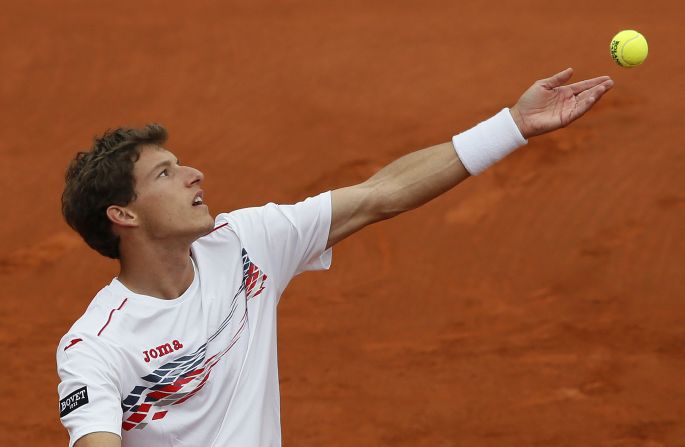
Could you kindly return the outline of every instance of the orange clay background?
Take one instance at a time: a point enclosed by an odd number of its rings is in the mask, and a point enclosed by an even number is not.
[[[336,246],[332,271],[304,275],[294,280],[280,303],[279,337],[283,432],[285,446],[556,446],[657,447],[685,446],[685,151],[683,147],[683,3],[679,1],[400,1],[145,1],[25,0],[4,3],[0,19],[0,176],[3,206],[0,228],[1,445],[65,446],[68,438],[58,419],[54,353],[58,340],[85,309],[93,295],[117,273],[117,265],[91,251],[62,221],[59,205],[65,167],[77,150],[87,148],[95,135],[115,126],[162,122],[171,131],[168,146],[182,161],[205,172],[206,200],[213,213],[274,201],[288,202],[364,180],[383,165],[408,152],[442,142],[514,102],[532,82],[572,65],[576,80],[609,74],[617,85],[588,115],[568,128],[534,140],[500,164],[418,210],[369,228]],[[650,54],[644,66],[625,70],[613,64],[608,51],[610,37],[626,27],[641,30],[649,40]]]

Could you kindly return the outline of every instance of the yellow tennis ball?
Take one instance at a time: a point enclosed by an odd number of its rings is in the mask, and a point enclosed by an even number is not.
[[[644,36],[635,30],[623,30],[614,36],[610,45],[610,53],[613,60],[619,65],[623,67],[634,67],[643,63],[648,54],[648,45]]]

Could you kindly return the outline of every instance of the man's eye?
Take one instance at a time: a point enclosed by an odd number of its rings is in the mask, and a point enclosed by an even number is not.
[[[169,174],[167,169],[165,169],[161,171],[159,175],[160,177],[164,176],[168,176]]]

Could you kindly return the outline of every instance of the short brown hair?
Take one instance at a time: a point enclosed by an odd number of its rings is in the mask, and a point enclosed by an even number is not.
[[[78,232],[88,245],[103,255],[115,259],[120,259],[119,238],[112,230],[112,224],[106,214],[107,208],[112,205],[126,206],[135,199],[135,180],[133,176],[133,168],[140,155],[141,147],[148,144],[161,145],[165,143],[168,135],[166,129],[161,124],[149,124],[141,128],[120,128],[106,131],[100,138],[96,137],[89,152],[78,152],[68,167],[65,177],[65,188],[62,195],[62,213],[67,223]]]

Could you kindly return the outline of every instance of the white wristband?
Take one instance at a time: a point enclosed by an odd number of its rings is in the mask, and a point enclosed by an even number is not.
[[[504,108],[498,113],[487,120],[480,123],[474,127],[453,137],[452,140],[456,153],[467,171],[473,175],[478,175],[519,147],[528,144],[514,121],[508,108]]]

